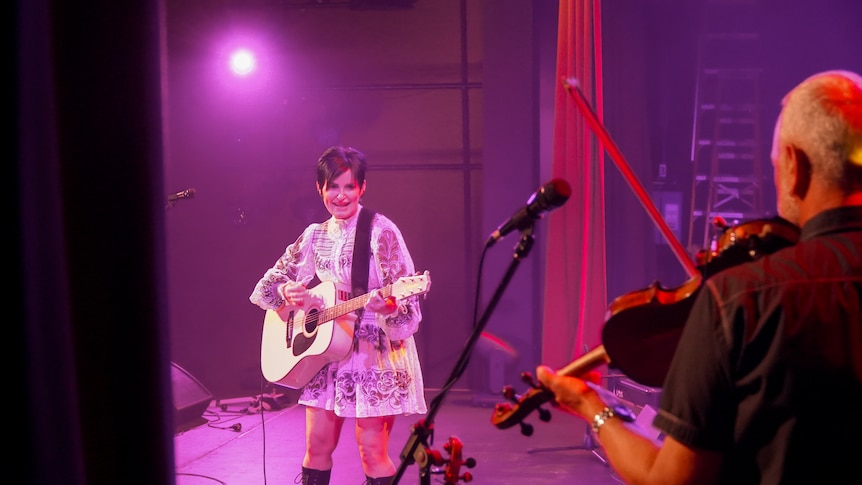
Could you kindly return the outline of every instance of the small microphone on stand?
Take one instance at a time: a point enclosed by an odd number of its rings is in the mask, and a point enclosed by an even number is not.
[[[188,189],[172,194],[168,195],[168,202],[174,202],[181,199],[189,199],[194,197],[196,190],[193,188],[188,188]]]

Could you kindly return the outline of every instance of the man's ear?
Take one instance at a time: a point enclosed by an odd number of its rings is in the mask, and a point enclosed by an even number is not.
[[[789,165],[789,174],[792,178],[793,182],[793,194],[800,199],[804,199],[810,187],[812,175],[812,169],[810,160],[806,153],[801,149],[792,145],[786,145]]]
[[[367,181],[363,181],[362,188],[361,186],[360,193],[360,199],[364,194],[366,189],[367,183]]]
[[[319,183],[320,182],[316,182],[316,187],[319,194],[320,195],[322,196],[322,189]]]

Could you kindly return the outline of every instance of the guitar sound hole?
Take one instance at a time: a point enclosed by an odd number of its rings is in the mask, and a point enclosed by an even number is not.
[[[305,324],[305,330],[307,333],[311,333],[315,331],[318,325],[318,319],[319,315],[317,310],[312,310],[306,315]]]

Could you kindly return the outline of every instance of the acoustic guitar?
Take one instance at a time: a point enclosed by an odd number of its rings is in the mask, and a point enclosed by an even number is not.
[[[303,388],[327,363],[345,358],[352,347],[356,310],[363,308],[371,297],[372,292],[349,299],[350,291],[331,282],[323,282],[308,290],[309,296],[300,307],[287,305],[280,313],[274,310],[267,310],[264,320],[261,349],[261,367],[263,375],[269,382],[295,389]],[[430,288],[430,275],[427,270],[422,274],[403,277],[379,290],[384,298],[393,297],[398,300],[427,293]]]

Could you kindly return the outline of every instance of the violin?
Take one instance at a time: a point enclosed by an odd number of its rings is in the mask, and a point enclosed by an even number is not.
[[[749,221],[735,226],[729,226],[720,221],[715,222],[722,231],[713,249],[700,257],[699,274],[675,288],[667,289],[657,282],[644,289],[628,293],[617,298],[609,306],[602,332],[603,345],[612,358],[612,364],[630,379],[643,385],[651,387],[661,387],[693,303],[706,278],[733,266],[752,261],[783,248],[796,244],[799,237],[799,228],[782,218],[776,217]]]
[[[722,232],[713,249],[700,255],[699,273],[678,287],[666,288],[657,281],[643,289],[627,293],[615,299],[608,307],[602,333],[602,344],[556,372],[564,375],[577,376],[602,364],[611,364],[633,381],[649,387],[662,387],[667,372],[695,298],[702,287],[703,281],[711,275],[736,265],[751,261],[797,243],[799,236],[799,228],[782,218],[774,218],[755,220],[734,226],[719,223]],[[552,392],[535,382],[529,373],[522,373],[522,378],[531,388],[523,395],[518,397],[508,385],[502,393],[511,403],[496,404],[491,422],[501,430],[520,423],[522,433],[529,436],[533,429],[522,420],[534,410],[539,409],[541,421],[548,421],[551,415],[539,407],[555,398]]]

